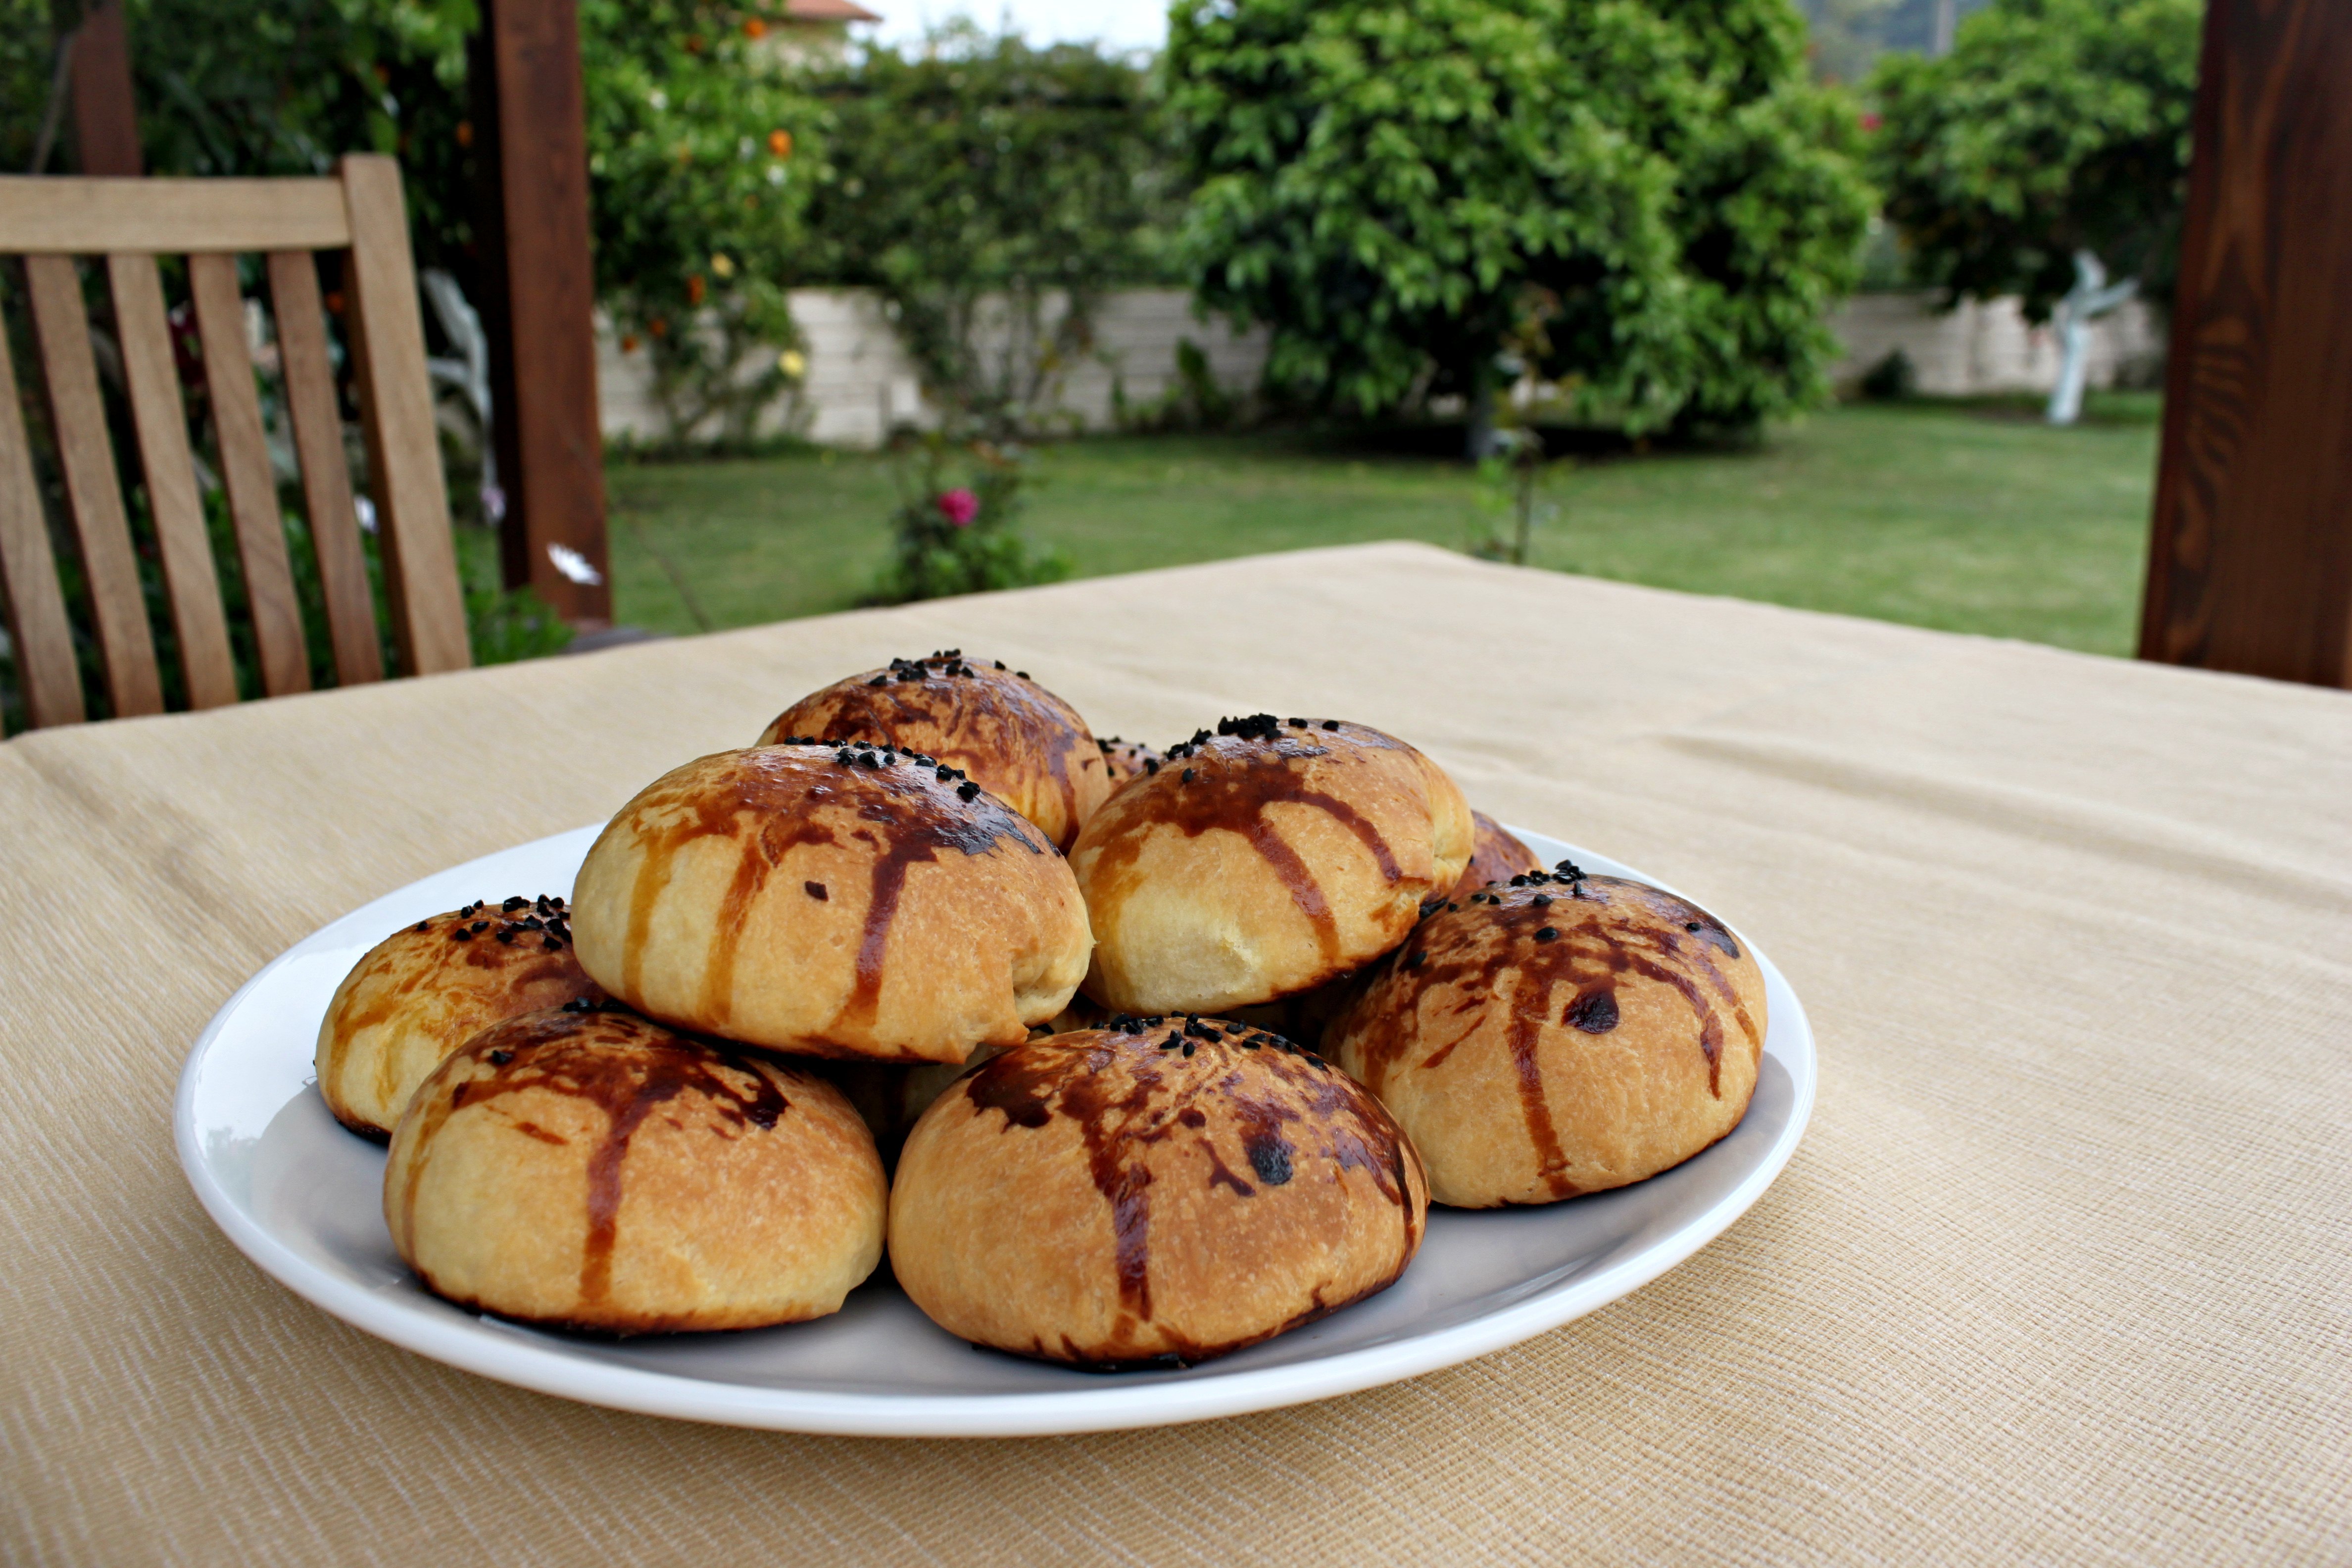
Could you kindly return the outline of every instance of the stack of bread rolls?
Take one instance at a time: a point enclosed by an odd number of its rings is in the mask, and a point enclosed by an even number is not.
[[[767,1326],[834,1312],[888,1252],[898,1285],[938,1325],[981,1346],[1093,1370],[1191,1363],[1253,1344],[1385,1289],[1412,1263],[1431,1205],[1543,1204],[1643,1179],[1695,1155],[1738,1122],[1754,1086],[1766,1019],[1760,971],[1728,929],[1696,906],[1639,884],[1544,868],[1421,751],[1380,731],[1334,718],[1233,717],[1163,750],[1095,735],[1070,705],[1003,663],[950,649],[856,674],[791,704],[748,748],[689,761],[640,791],[596,838],[572,892],[471,905],[395,932],[363,958],[335,995],[319,1036],[319,1086],[331,1111],[358,1134],[389,1139],[383,1210],[399,1253],[427,1288],[472,1310],[584,1331],[618,1334]]]

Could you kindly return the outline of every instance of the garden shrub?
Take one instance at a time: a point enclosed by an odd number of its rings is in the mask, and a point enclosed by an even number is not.
[[[1188,177],[1198,183],[1180,246],[1201,300],[1236,321],[1271,328],[1270,384],[1313,404],[1373,416],[1448,391],[1485,405],[1496,382],[1496,358],[1532,299],[1547,301],[1539,356],[1517,367],[1563,387],[1577,416],[1640,431],[1665,426],[1745,427],[1821,399],[1834,351],[1822,317],[1851,279],[1871,199],[1855,166],[1856,114],[1843,97],[1804,79],[1800,18],[1785,0],[1428,0],[1407,9],[1376,0],[1197,0],[1172,12],[1165,73]]]
[[[1890,220],[1902,233],[1912,274],[1953,300],[2019,295],[2028,320],[2042,321],[2077,282],[2074,252],[2091,251],[2115,276],[2137,279],[2143,297],[2168,300],[2183,209],[2198,64],[2200,0],[2000,0],[1961,24],[1953,51],[1941,58],[1887,56],[1871,79],[1883,121],[1871,151]]]
[[[820,250],[814,269],[829,282],[873,287],[886,297],[898,332],[951,423],[997,438],[1045,424],[1063,378],[1093,350],[1092,312],[1107,287],[1166,275],[1165,237],[1177,201],[1149,76],[1134,64],[1084,45],[1034,48],[1017,37],[986,36],[966,22],[935,34],[919,53],[882,47],[809,81],[834,116],[828,163],[804,220]]]
[[[903,434],[895,444],[893,470],[899,500],[893,517],[893,552],[872,596],[873,602],[893,604],[1057,581],[1069,575],[1070,563],[1059,550],[1038,551],[1027,542],[1017,527],[1027,457],[1019,447],[983,440],[955,441],[938,432]]]

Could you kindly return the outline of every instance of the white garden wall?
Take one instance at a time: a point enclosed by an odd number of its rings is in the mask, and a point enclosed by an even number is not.
[[[1931,293],[1866,293],[1843,302],[1830,321],[1845,352],[1832,378],[1848,387],[1897,346],[1911,358],[1923,393],[1945,396],[2048,391],[2055,380],[2059,353],[2051,330],[2028,326],[2013,299],[1937,312]],[[871,448],[898,423],[928,424],[917,367],[900,347],[878,296],[866,289],[795,289],[790,302],[804,341],[806,366],[801,387],[762,421],[765,432],[791,430],[824,444]],[[1222,321],[1196,320],[1185,290],[1136,288],[1108,295],[1097,314],[1095,353],[1064,377],[1060,405],[1076,428],[1111,428],[1118,388],[1132,407],[1160,399],[1175,384],[1177,342],[1187,336],[1202,348],[1219,384],[1237,395],[1255,388],[1267,352],[1263,331],[1237,334]],[[598,363],[604,427],[608,438],[664,439],[666,424],[651,395],[648,356],[642,346],[625,353],[608,324],[600,321]],[[2162,350],[2152,313],[2136,300],[2094,325],[2089,384],[2105,387],[2151,362]]]

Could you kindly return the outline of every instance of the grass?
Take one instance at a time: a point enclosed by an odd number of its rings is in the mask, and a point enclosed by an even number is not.
[[[2031,405],[2011,402],[1863,404],[1825,411],[1745,449],[1601,455],[1553,473],[1546,497],[1559,509],[1538,529],[1533,564],[1628,581],[2126,655],[2131,649],[2141,584],[2158,429],[2153,395],[2095,396],[2084,423],[2068,431],[2041,426]],[[1504,522],[1480,507],[1475,473],[1423,438],[1273,430],[1242,435],[1086,438],[1041,450],[1027,519],[1034,538],[1066,548],[1083,576],[1279,550],[1404,537],[1462,549]],[[662,632],[693,632],[699,618],[719,628],[831,611],[856,604],[883,562],[893,493],[887,462],[866,455],[812,452],[769,458],[614,468],[612,549],[619,619]]]

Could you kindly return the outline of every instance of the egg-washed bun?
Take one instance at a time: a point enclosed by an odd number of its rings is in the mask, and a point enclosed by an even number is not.
[[[1756,1083],[1768,1018],[1761,969],[1722,922],[1688,901],[1630,879],[1580,877],[1563,862],[1562,875],[1533,874],[1524,886],[1488,889],[1429,917],[1378,973],[1326,1035],[1328,1053],[1381,1098],[1427,1161],[1435,1202],[1466,1208],[1539,1203],[1633,1184],[1685,1161],[1730,1132],[1744,1114]]]
[[[1453,889],[1472,852],[1471,815],[1456,785],[1416,749],[1365,726],[1261,715],[1232,721],[1172,749],[1160,771],[1121,790],[1085,830],[1070,856],[1097,941],[1085,991],[1103,1005],[1131,1013],[1216,1012],[1268,1001],[1316,987],[1389,951],[1412,929],[1422,900]]]
[[[1106,1370],[1157,1362],[1192,1363],[1256,1342],[1380,1291],[1403,1272],[1423,1237],[1428,1193],[1418,1158],[1385,1110],[1359,1084],[1283,1040],[1222,1021],[1150,1018],[1015,1047],[964,1077],[930,1106],[908,1138],[892,1190],[889,1249],[896,1276],[912,1300],[950,1334],[1014,1353]]]
[[[962,1063],[977,1044],[1016,1044],[1066,1005],[1085,971],[1090,940],[1083,904],[1067,866],[1033,825],[940,763],[880,748],[786,745],[718,753],[677,768],[644,790],[612,820],[589,851],[577,880],[572,918],[582,966],[612,994],[660,1022],[796,1054]]]
[[[1135,779],[1156,773],[1165,762],[1165,757],[1159,750],[1140,742],[1128,742],[1117,736],[1097,739],[1097,742],[1104,757],[1114,792]]]
[[[968,660],[952,648],[917,660],[893,659],[886,669],[870,670],[837,682],[794,702],[768,727],[757,743],[770,745],[790,737],[855,742],[928,754],[962,772],[1038,826],[1055,847],[1066,850],[1113,789],[1106,759],[1083,720],[1069,705],[1023,673],[1008,671],[1001,661]]]
[[[1446,897],[1458,901],[1486,888],[1491,883],[1507,883],[1511,877],[1542,870],[1542,862],[1526,844],[1486,814],[1473,811],[1474,853],[1461,878]]]
[[[388,1137],[415,1089],[445,1058],[482,1028],[512,1016],[603,994],[574,957],[563,899],[509,897],[498,905],[477,903],[404,927],[368,952],[338,986],[320,1027],[314,1062],[318,1087],[331,1112],[349,1129],[379,1141]]]
[[[828,1315],[881,1258],[887,1186],[870,1135],[840,1094],[813,1075],[760,1053],[688,1037],[609,1005],[528,1014],[479,1033],[425,1081],[394,1133],[384,1179],[384,1211],[398,1254],[431,1290],[467,1308],[516,1319],[609,1333],[753,1328]]]

